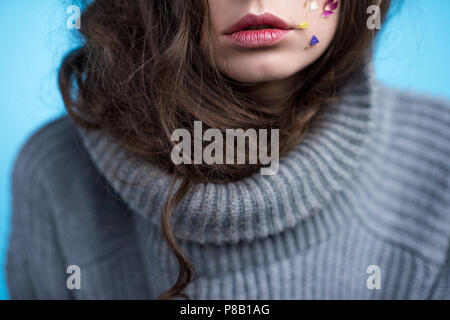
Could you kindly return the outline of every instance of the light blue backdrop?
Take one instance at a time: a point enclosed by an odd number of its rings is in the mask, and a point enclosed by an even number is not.
[[[65,28],[67,0],[16,0],[0,2],[0,107],[3,115],[0,119],[0,266],[4,265],[10,212],[9,178],[13,160],[22,144],[31,133],[46,122],[64,112],[56,86],[56,71],[62,55],[74,45],[71,32]],[[406,0],[400,12],[385,26],[376,58],[377,77],[392,86],[419,91],[450,98],[450,18],[450,0]],[[0,299],[8,298],[3,268],[0,267]]]

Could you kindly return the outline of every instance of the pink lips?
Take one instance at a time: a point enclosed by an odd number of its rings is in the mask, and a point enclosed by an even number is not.
[[[270,47],[281,41],[292,29],[285,21],[269,13],[265,13],[261,15],[248,14],[238,21],[225,32],[225,34],[231,41],[235,45],[248,48],[253,48]],[[255,28],[261,28],[259,29],[253,29]]]

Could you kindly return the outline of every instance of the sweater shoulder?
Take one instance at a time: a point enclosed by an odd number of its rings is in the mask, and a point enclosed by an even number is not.
[[[97,170],[95,165],[85,147],[78,128],[66,114],[52,120],[33,132],[20,149],[14,163],[12,174],[12,184],[13,192],[29,184],[33,184],[36,188],[26,188],[28,194],[40,188],[45,188],[48,200],[62,208],[74,197],[104,196],[110,194],[101,192],[109,187],[101,172]],[[57,215],[61,212],[67,212],[67,210],[58,210]],[[78,202],[78,206],[83,204]]]
[[[427,106],[430,108],[436,108],[446,113],[450,112],[450,101],[442,96],[438,96],[418,91],[409,90],[396,88],[385,86],[381,84],[383,90],[389,91],[396,97],[398,102],[402,103],[406,106],[410,105],[419,106]]]
[[[11,178],[11,188],[13,199],[28,199],[33,202],[45,196],[41,201],[46,205],[48,209],[54,206],[63,206],[65,199],[69,199],[75,184],[80,182],[80,172],[89,172],[89,178],[86,182],[92,179],[94,171],[85,150],[82,145],[81,138],[76,127],[67,115],[63,115],[46,123],[30,134],[19,150],[14,163]],[[62,210],[57,210],[54,214],[56,219]],[[36,210],[32,210],[35,214],[39,214]]]
[[[394,123],[397,127],[415,130],[417,132],[424,133],[431,136],[437,136],[444,135],[447,139],[450,134],[450,100],[440,97],[418,92],[407,90],[397,89],[381,86],[381,95],[392,97],[394,101],[393,102],[392,114]],[[414,124],[417,126],[411,127],[410,124]]]
[[[129,240],[133,235],[133,226],[130,211],[126,205],[114,192],[102,174],[96,167],[84,146],[78,127],[72,122],[68,116],[62,116],[46,124],[32,134],[21,149],[15,162],[12,180],[13,198],[20,203],[24,197],[42,203],[39,210],[28,210],[30,214],[23,218],[29,223],[49,224],[44,219],[43,212],[51,213],[52,225],[59,236],[61,250],[78,265],[84,265],[89,264],[114,251],[126,242],[133,249],[133,244]],[[91,248],[85,251],[81,248]],[[39,198],[45,195],[45,199]]]
[[[74,126],[68,116],[64,115],[52,120],[33,132],[27,139],[20,149],[14,163],[12,175],[12,184],[30,181],[46,180],[48,171],[52,171],[56,173],[61,166],[61,160],[67,165],[76,160],[72,157],[82,152],[79,135],[78,135]]]
[[[388,103],[391,107],[379,106],[385,109],[389,115],[383,119],[388,122],[385,126],[390,140],[390,149],[395,149],[399,152],[401,152],[417,165],[422,167],[433,168],[439,171],[441,176],[448,178],[450,175],[450,143],[450,101],[445,99],[425,94],[397,89],[382,87],[380,91],[380,95],[385,96],[384,101],[393,100]]]
[[[379,95],[377,107],[380,112],[371,148],[368,175],[371,179],[370,190],[374,210],[369,214],[370,219],[379,234],[435,262],[443,263],[450,241],[450,103],[442,98],[419,93],[391,88],[379,84]]]

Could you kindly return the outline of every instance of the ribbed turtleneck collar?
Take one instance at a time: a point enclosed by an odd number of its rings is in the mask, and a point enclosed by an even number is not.
[[[279,172],[273,176],[263,176],[258,173],[241,181],[227,184],[197,184],[173,214],[174,232],[180,237],[189,241],[213,244],[235,243],[242,240],[250,240],[274,234],[294,226],[302,220],[320,211],[332,198],[334,193],[344,189],[346,181],[354,175],[362,154],[368,134],[371,130],[374,116],[373,97],[373,73],[370,65],[351,80],[352,83],[341,89],[339,102],[323,107],[302,142],[286,156],[280,160]],[[109,135],[102,131],[90,131],[79,128],[85,147],[96,165],[111,185],[132,210],[146,217],[149,221],[159,226],[162,211],[171,183],[171,176],[153,165],[145,162],[125,150]]]

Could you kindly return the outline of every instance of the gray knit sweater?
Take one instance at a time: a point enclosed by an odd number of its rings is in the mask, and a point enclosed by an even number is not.
[[[387,89],[373,81],[371,72],[361,72],[354,83],[341,90],[342,100],[332,106],[324,107],[302,143],[280,161],[280,171],[274,176],[255,175],[239,182],[223,185],[199,184],[174,213],[174,230],[180,238],[180,245],[192,262],[200,277],[186,289],[192,299],[409,299],[450,298],[450,106],[444,102]],[[177,264],[162,237],[159,220],[171,179],[168,174],[128,153],[103,131],[91,132],[75,127],[65,115],[50,123],[33,135],[22,149],[15,164],[12,179],[13,205],[12,224],[7,264],[7,277],[11,298],[90,299],[153,299],[173,283],[177,275]],[[67,287],[68,266],[79,266],[80,287]]]

